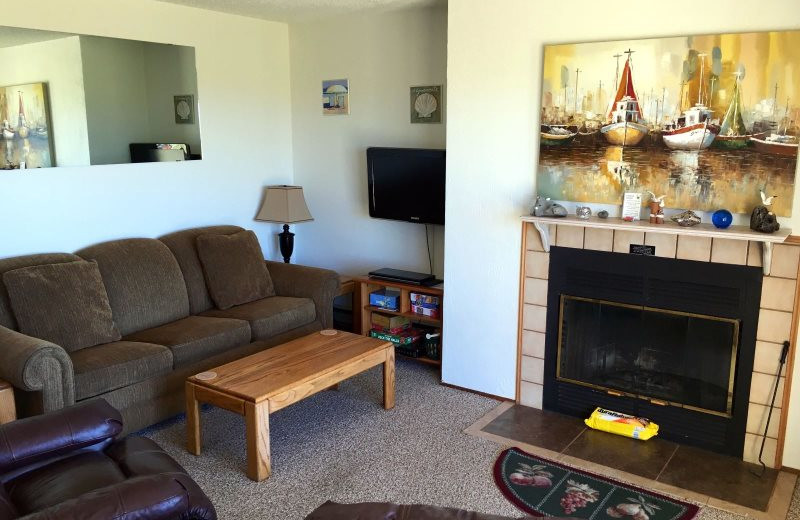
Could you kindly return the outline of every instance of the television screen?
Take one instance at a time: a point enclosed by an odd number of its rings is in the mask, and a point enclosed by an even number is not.
[[[429,224],[444,224],[445,202],[445,150],[424,149],[388,148],[371,147],[367,149],[369,211],[370,217]]]

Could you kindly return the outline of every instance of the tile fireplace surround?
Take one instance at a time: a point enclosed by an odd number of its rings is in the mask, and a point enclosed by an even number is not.
[[[673,226],[666,232],[644,229],[607,229],[576,225],[559,225],[555,221],[547,226],[549,245],[629,254],[629,244],[656,245],[656,256],[688,260],[755,266],[762,266],[762,257],[772,258],[763,279],[754,365],[753,369],[743,459],[749,462],[757,462],[783,340],[794,340],[796,287],[800,257],[800,246],[789,241],[771,246],[771,255],[762,255],[762,245],[754,241],[677,233]],[[542,409],[547,313],[547,296],[550,253],[545,250],[540,233],[533,222],[523,221],[523,243],[520,301],[520,327],[517,384],[517,403]],[[775,407],[767,436],[763,460],[771,468],[779,463],[778,439],[785,433],[781,423],[786,420],[782,405],[789,395],[785,375],[791,373],[791,354],[779,382]]]

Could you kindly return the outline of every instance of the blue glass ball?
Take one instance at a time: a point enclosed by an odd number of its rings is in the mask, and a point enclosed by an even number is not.
[[[730,226],[733,220],[732,213],[724,209],[716,210],[712,215],[712,222],[716,228],[724,229]]]

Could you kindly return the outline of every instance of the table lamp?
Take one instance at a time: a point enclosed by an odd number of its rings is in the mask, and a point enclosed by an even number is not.
[[[308,209],[301,186],[278,185],[267,187],[263,202],[255,220],[268,222],[283,223],[283,232],[278,234],[280,251],[285,263],[289,263],[293,251],[294,239],[294,233],[289,232],[289,224],[314,220]]]

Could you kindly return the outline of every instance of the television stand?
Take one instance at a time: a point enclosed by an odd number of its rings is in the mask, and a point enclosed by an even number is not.
[[[353,332],[368,336],[371,328],[372,313],[377,312],[385,314],[404,316],[412,322],[431,327],[441,334],[442,328],[442,318],[432,318],[412,312],[411,307],[410,294],[412,292],[436,296],[443,300],[443,285],[431,286],[418,285],[369,277],[354,277],[353,282],[355,286],[355,296],[353,300]],[[369,305],[369,296],[371,292],[388,288],[400,291],[398,310],[391,310]],[[423,356],[419,357],[408,357],[398,354],[398,356],[434,365],[441,366],[441,359],[431,359]],[[440,342],[440,354],[443,349],[441,341]],[[440,312],[442,307],[440,302]]]

